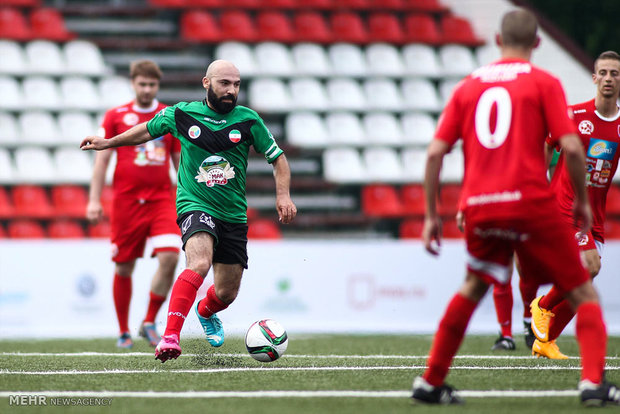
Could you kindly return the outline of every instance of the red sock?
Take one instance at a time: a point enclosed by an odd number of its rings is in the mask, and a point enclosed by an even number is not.
[[[607,338],[606,328],[603,319],[601,309],[599,304],[595,302],[588,302],[579,306],[577,310],[576,333],[580,348],[582,367],[582,380],[588,380],[596,384],[601,384],[605,361]]]
[[[442,385],[449,370],[453,358],[457,351],[464,337],[466,329],[472,314],[478,304],[456,293],[448,306],[440,323],[429,354],[428,367],[422,377],[430,384],[434,386],[438,386]]]
[[[128,321],[131,296],[132,296],[132,281],[131,277],[125,277],[115,274],[113,281],[113,298],[119,326],[120,333],[129,332]]]
[[[207,292],[206,297],[201,300],[198,305],[198,311],[201,316],[208,318],[214,314],[222,310],[227,308],[229,304],[227,304],[218,298],[215,293],[215,286],[211,285]]]
[[[540,299],[539,303],[539,307],[548,310],[552,309],[561,302],[564,298],[564,294],[560,290],[553,286],[549,292]]]
[[[173,286],[171,293],[167,319],[167,323],[164,335],[175,334],[180,337],[180,333],[186,317],[190,310],[195,300],[197,291],[203,283],[203,278],[197,273],[189,269],[185,269],[177,279]]]
[[[523,312],[523,318],[531,318],[532,316],[530,309],[530,305],[533,300],[537,297],[538,285],[536,284],[529,284],[520,278],[519,287],[523,304],[524,311]]]
[[[552,308],[552,312],[555,316],[550,320],[548,337],[550,341],[557,339],[560,335],[568,323],[571,321],[575,314],[572,308],[566,299],[559,304]]]
[[[512,337],[512,316],[513,298],[511,284],[505,285],[494,285],[493,294],[494,303],[498,322],[501,328],[501,335],[504,337]]]
[[[165,302],[166,296],[158,295],[150,291],[150,297],[146,315],[144,321],[145,322],[154,323],[156,316],[162,305]]]

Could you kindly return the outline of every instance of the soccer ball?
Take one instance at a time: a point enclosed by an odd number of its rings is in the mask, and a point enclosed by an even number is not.
[[[254,322],[249,328],[245,336],[245,345],[251,357],[260,362],[271,362],[276,360],[284,354],[288,345],[288,337],[284,328],[276,321],[269,319],[265,319]]]

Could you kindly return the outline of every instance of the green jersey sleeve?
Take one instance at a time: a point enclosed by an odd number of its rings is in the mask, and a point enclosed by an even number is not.
[[[158,112],[151,120],[147,122],[147,129],[150,135],[154,137],[158,137],[170,133],[174,136],[179,136],[176,127],[175,118],[174,114],[175,114],[176,105],[174,106],[167,107]]]
[[[253,146],[257,152],[264,155],[269,164],[277,159],[283,152],[276,143],[275,139],[262,120],[259,116],[256,123],[251,127],[251,131],[254,138]]]

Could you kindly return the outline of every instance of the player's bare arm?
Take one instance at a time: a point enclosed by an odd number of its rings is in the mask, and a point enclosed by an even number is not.
[[[112,154],[112,150],[104,150],[96,154],[95,162],[89,190],[89,199],[86,211],[86,218],[92,223],[98,223],[103,217],[103,208],[101,202],[101,195],[105,182],[105,176]]]
[[[99,151],[101,150],[123,146],[132,146],[141,144],[153,139],[148,130],[145,122],[137,125],[126,131],[114,137],[107,139],[97,136],[89,136],[83,139],[80,145],[81,150],[95,150]]]
[[[276,207],[280,222],[287,224],[291,222],[296,217],[297,209],[290,196],[290,178],[291,176],[289,164],[284,154],[281,154],[273,163],[274,173],[274,177],[276,185]]]
[[[577,135],[573,134],[569,134],[560,138],[559,142],[565,157],[566,167],[572,183],[575,195],[575,199],[573,207],[573,216],[580,228],[580,234],[585,234],[590,230],[592,223],[592,216],[585,186],[585,155],[583,147]]]
[[[430,253],[437,256],[439,253],[438,247],[441,243],[441,222],[437,210],[436,200],[437,200],[439,185],[439,177],[444,155],[448,152],[449,148],[448,144],[443,141],[435,138],[429,145],[427,152],[427,160],[426,164],[424,186],[426,201],[425,219],[422,236],[425,248]]]

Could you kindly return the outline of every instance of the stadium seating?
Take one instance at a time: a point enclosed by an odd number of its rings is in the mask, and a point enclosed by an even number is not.
[[[9,40],[0,40],[0,56],[4,57],[0,61],[0,75],[8,74],[13,75],[21,75],[27,72],[26,58],[23,50],[19,43]]]
[[[0,224],[0,239],[4,239],[8,237],[8,235],[6,231],[4,226]]]
[[[397,48],[393,45],[381,43],[373,43],[368,46],[365,51],[365,56],[369,74],[375,76],[381,76],[400,77],[405,73],[405,69],[403,60]]]
[[[54,216],[54,211],[48,193],[44,187],[36,185],[18,185],[12,188],[11,197],[14,204],[16,216],[28,218],[47,219]]]
[[[7,227],[7,231],[9,238],[18,239],[42,239],[47,237],[46,231],[42,224],[35,220],[27,219],[17,219],[10,221]]]
[[[330,145],[330,138],[324,120],[317,113],[311,112],[296,112],[288,115],[285,122],[285,130],[288,142],[293,145],[300,147],[313,148],[322,148]]]
[[[17,145],[20,140],[21,135],[19,126],[17,121],[14,116],[9,113],[4,112],[0,112],[0,146],[12,146]]]
[[[89,224],[87,228],[87,233],[88,237],[93,238],[106,238],[106,239],[110,237],[110,226],[109,221],[105,220],[95,224]]]
[[[363,186],[361,194],[361,204],[363,213],[370,217],[399,217],[403,215],[404,211],[403,206],[396,189],[392,185],[374,184]]]
[[[14,150],[15,172],[15,181],[21,183],[27,183],[48,184],[56,182],[56,173],[54,164],[50,152],[46,149],[42,147],[21,147]]]
[[[23,13],[16,8],[8,7],[2,7],[0,10],[0,38],[5,39],[9,39],[19,41],[27,41],[32,39],[32,32],[27,20]]]
[[[402,239],[419,239],[421,238],[424,222],[422,219],[406,219],[401,222],[399,226],[399,237]]]
[[[101,52],[97,46],[89,41],[81,40],[75,40],[65,43],[62,51],[66,64],[67,72],[72,74],[90,76],[98,76],[110,73],[110,69],[106,66]]]
[[[270,239],[274,240],[283,238],[282,237],[281,231],[278,226],[273,220],[259,219],[254,219],[248,223],[248,239]]]
[[[249,14],[240,9],[222,11],[221,15],[220,13],[219,21],[221,29],[222,38],[230,41],[255,42],[258,38],[257,28],[253,20]],[[228,5],[232,6],[232,0],[227,0]]]
[[[293,24],[296,38],[298,42],[311,42],[321,44],[326,44],[332,41],[333,36],[326,20],[323,15],[315,11],[303,11],[296,13],[293,19]]]
[[[439,197],[439,214],[448,218],[454,218],[458,210],[460,204],[460,200],[461,188],[460,184],[445,184],[440,188]]]
[[[204,10],[188,10],[183,13],[180,20],[180,34],[182,38],[189,41],[204,42],[210,42],[215,43],[223,40],[220,30],[219,24],[213,14]]]
[[[32,31],[32,35],[34,38],[45,39],[60,42],[74,39],[76,35],[67,30],[62,14],[57,9],[51,8],[35,8],[30,13],[30,23]]]
[[[272,41],[286,43],[291,43],[297,40],[295,34],[292,22],[290,20],[287,15],[282,12],[271,10],[259,12],[256,18],[256,22],[259,41]]]
[[[403,185],[400,191],[400,198],[402,202],[404,215],[411,216],[423,216],[425,211],[425,198],[423,186],[419,184],[406,184],[408,185]]]
[[[228,41],[218,45],[215,50],[215,58],[233,61],[241,73],[245,76],[252,76],[256,75],[258,71],[256,62],[251,48],[246,43]]]
[[[29,73],[43,75],[63,75],[66,71],[66,64],[61,47],[56,43],[51,40],[32,40],[24,46],[25,55],[27,59],[28,69]]]
[[[15,183],[16,176],[14,164],[11,156],[8,150],[4,148],[0,148],[0,184],[6,185]]]
[[[361,183],[367,181],[367,173],[357,150],[349,147],[342,147],[338,148],[328,148],[323,152],[322,157],[324,177],[328,182],[341,183]]]
[[[396,146],[403,143],[403,133],[401,129],[400,124],[396,117],[390,113],[384,112],[372,112],[363,116],[362,122],[368,142],[372,144],[385,145],[392,145]]]
[[[88,196],[85,188],[77,185],[57,185],[51,188],[51,197],[52,205],[55,211],[54,215],[57,217],[74,218],[84,218],[86,214],[86,209],[88,201]]]
[[[309,43],[300,43],[292,46],[291,51],[295,66],[295,72],[301,76],[315,76],[319,77],[328,76],[332,70],[326,53],[323,47],[317,44]]]
[[[434,46],[442,44],[442,37],[437,24],[431,15],[414,13],[406,16],[404,22],[404,43],[419,43]]]
[[[464,234],[458,229],[455,218],[447,218],[442,221],[442,234],[444,238],[449,239],[464,239]]]
[[[288,48],[281,43],[273,42],[262,42],[264,43],[257,44],[254,49],[254,54],[259,73],[265,76],[271,76],[286,77],[294,74],[294,66],[293,59]]]
[[[330,104],[324,87],[318,79],[314,78],[307,78],[305,77],[291,80],[289,86],[292,102],[292,107],[297,110],[306,110],[321,111],[329,108]]]
[[[363,150],[362,157],[368,176],[368,181],[385,182],[399,182],[403,180],[404,173],[400,157],[396,150],[386,147],[370,147]]]
[[[390,13],[375,13],[368,16],[369,37],[374,42],[383,42],[396,45],[404,44],[405,38],[405,34],[397,15]]]
[[[21,143],[24,145],[30,145],[53,146],[57,143],[58,133],[59,129],[55,119],[49,112],[37,110],[33,111],[25,111],[20,114],[18,122],[21,132]]]
[[[329,133],[331,145],[364,146],[367,142],[365,131],[359,118],[356,114],[349,112],[334,112],[328,114],[326,117],[326,125]]]
[[[343,42],[357,44],[366,44],[369,40],[368,30],[362,18],[356,13],[348,11],[343,11],[341,12],[336,12],[331,14],[329,19],[333,34],[331,35],[334,42]]]
[[[0,110],[17,110],[22,108],[24,104],[23,92],[20,83],[15,78],[6,76],[0,76],[0,95],[2,98],[0,101]]]
[[[48,233],[48,237],[56,239],[80,239],[85,237],[85,233],[83,228],[78,222],[70,220],[65,219],[53,220],[49,225],[47,229]]]
[[[12,202],[9,192],[5,186],[0,186],[0,219],[8,219],[12,217],[15,213],[15,209]]]
[[[440,23],[440,28],[442,35],[442,39],[443,43],[452,43],[466,45],[472,47],[481,45],[485,42],[476,36],[468,20],[462,17],[446,14],[442,16]]]

